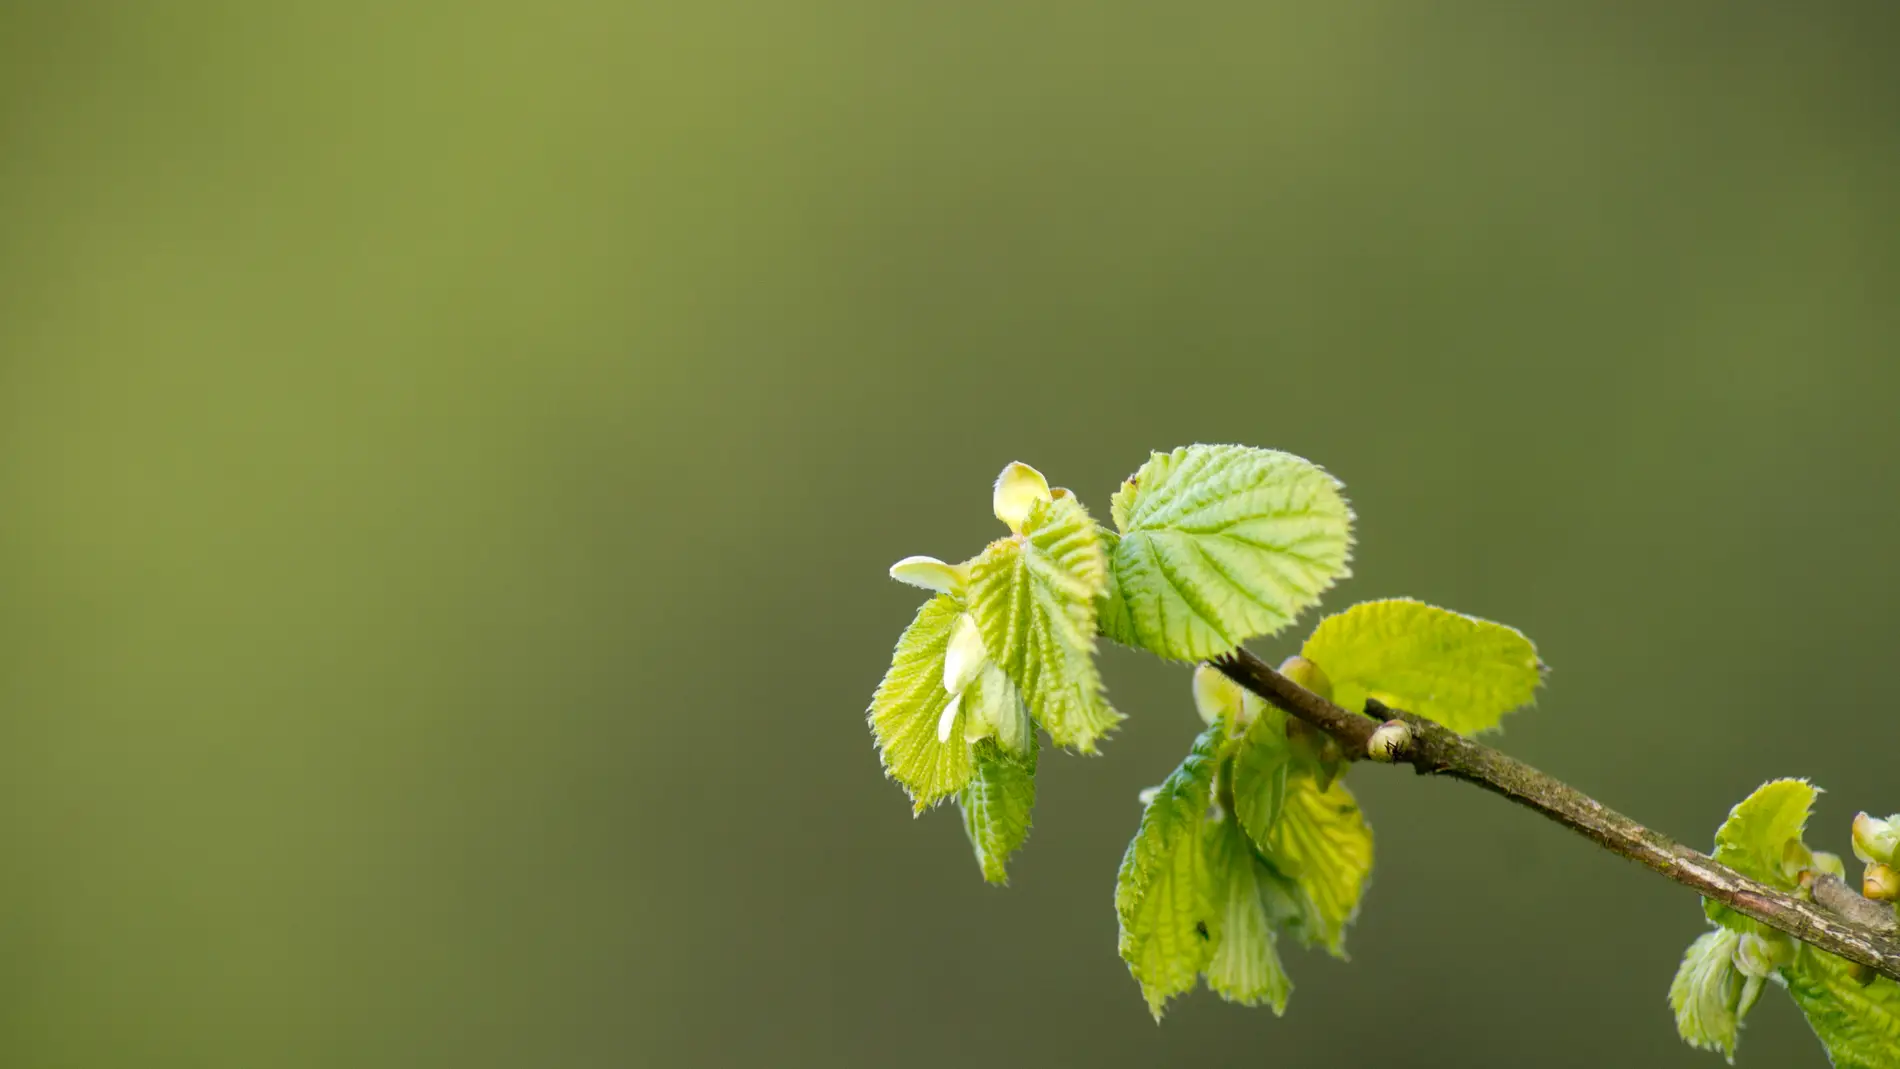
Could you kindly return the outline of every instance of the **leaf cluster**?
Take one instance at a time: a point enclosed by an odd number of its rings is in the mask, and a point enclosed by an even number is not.
[[[1204,727],[1166,780],[1143,794],[1143,813],[1116,875],[1119,950],[1154,1016],[1202,980],[1224,999],[1284,1012],[1292,987],[1279,951],[1290,940],[1344,958],[1346,933],[1364,900],[1373,864],[1373,834],[1341,774],[1356,755],[1231,682],[1209,663],[1250,640],[1282,631],[1348,573],[1354,517],[1338,481],[1310,462],[1283,452],[1232,445],[1195,445],[1153,455],[1112,494],[1104,525],[1073,495],[1021,462],[1005,467],[992,489],[992,510],[1009,532],[961,563],[909,556],[890,569],[893,577],[932,592],[899,640],[867,714],[886,773],[906,790],[917,813],[954,798],[984,879],[1000,884],[1031,829],[1041,739],[1080,753],[1096,753],[1123,717],[1109,703],[1095,657],[1098,636],[1197,666],[1190,688]],[[1346,709],[1394,707],[1466,735],[1497,729],[1506,713],[1530,705],[1546,671],[1532,643],[1517,629],[1409,599],[1367,601],[1321,619],[1281,673]],[[1740,1025],[1768,983],[1786,987],[1838,1066],[1900,1069],[1900,986],[1707,900],[1711,929],[1690,945],[1668,994],[1685,1041],[1733,1057]],[[1817,791],[1803,780],[1773,780],[1736,806],[1717,833],[1715,858],[1747,876],[1796,895],[1815,872],[1842,872],[1840,858],[1807,848],[1802,836]],[[1892,868],[1900,823],[1861,816],[1855,823],[1855,850],[1869,865],[1867,884],[1900,895],[1900,872]]]
[[[1713,900],[1704,899],[1704,913],[1714,927],[1689,946],[1668,992],[1680,1035],[1690,1046],[1723,1054],[1732,1065],[1742,1023],[1770,983],[1786,989],[1825,1048],[1833,1065],[1846,1069],[1895,1069],[1900,1066],[1900,984],[1754,921]],[[1844,864],[1840,856],[1810,849],[1804,840],[1805,827],[1820,791],[1803,779],[1779,779],[1764,784],[1733,808],[1716,833],[1714,859],[1748,877],[1789,893],[1799,893],[1813,874],[1844,875]]]

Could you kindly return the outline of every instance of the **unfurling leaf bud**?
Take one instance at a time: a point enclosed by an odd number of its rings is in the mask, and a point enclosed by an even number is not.
[[[1798,837],[1787,841],[1784,845],[1782,867],[1783,874],[1792,879],[1798,878],[1800,873],[1812,869],[1814,865],[1814,854]]]
[[[1318,769],[1315,779],[1319,790],[1323,792],[1329,789],[1332,783],[1337,777],[1344,763],[1344,754],[1336,740],[1327,735],[1318,749]]]
[[[1210,726],[1224,719],[1230,726],[1239,724],[1243,706],[1243,689],[1208,662],[1196,666],[1192,682],[1194,701],[1202,720]]]
[[[1765,985],[1765,978],[1751,975],[1746,977],[1743,988],[1737,1003],[1736,1012],[1737,1018],[1745,1017],[1758,1000],[1761,992]]]
[[[1862,889],[1863,896],[1877,901],[1892,902],[1900,899],[1900,872],[1885,863],[1875,862],[1867,865],[1864,871]]]
[[[1053,501],[1053,495],[1046,479],[1037,469],[1020,462],[1013,462],[1002,470],[995,483],[993,494],[993,508],[996,516],[1011,528],[1012,532],[1020,534],[1036,501]]]
[[[1778,932],[1769,934],[1748,933],[1743,935],[1737,946],[1733,956],[1734,965],[1747,976],[1768,979],[1777,969],[1793,962],[1796,949],[1793,939]]]
[[[1833,876],[1844,881],[1846,872],[1843,860],[1839,855],[1823,851],[1813,851],[1812,856],[1812,871]]]
[[[1280,673],[1302,687],[1329,701],[1333,700],[1333,692],[1330,680],[1317,664],[1301,656],[1295,655],[1284,660],[1279,668]]]
[[[1853,852],[1858,859],[1864,862],[1876,862],[1888,865],[1893,861],[1896,845],[1900,845],[1900,814],[1881,820],[1861,811],[1854,819],[1852,827]]]
[[[1752,933],[1743,935],[1732,956],[1734,966],[1745,975],[1752,978],[1765,978],[1773,974],[1774,967],[1767,959],[1757,940],[1751,943]]]
[[[938,726],[938,743],[947,745],[959,714],[964,695],[960,692],[953,695],[941,714]]]
[[[1413,734],[1409,724],[1402,720],[1391,719],[1376,728],[1367,743],[1368,756],[1375,761],[1388,762],[1394,761],[1408,751],[1413,741]]]
[[[938,559],[926,556],[909,556],[892,565],[889,573],[892,578],[902,582],[938,593],[961,595],[967,583],[967,569],[962,566],[948,564]]]
[[[989,657],[980,631],[970,613],[962,613],[955,622],[944,660],[944,689],[954,695],[961,694],[982,672]]]

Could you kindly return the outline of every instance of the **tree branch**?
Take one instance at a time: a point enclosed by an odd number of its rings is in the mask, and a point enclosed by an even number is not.
[[[1368,741],[1386,716],[1404,721],[1411,729],[1411,742],[1393,755],[1394,762],[1412,765],[1418,772],[1462,780],[1499,794],[1583,835],[1608,850],[1636,862],[1760,922],[1900,981],[1900,948],[1891,909],[1863,898],[1830,876],[1814,880],[1816,902],[1759,883],[1678,842],[1608,808],[1574,788],[1522,762],[1425,719],[1369,702],[1367,715],[1353,713],[1300,686],[1242,648],[1212,662],[1225,675],[1262,698],[1333,737],[1351,759],[1366,758]]]

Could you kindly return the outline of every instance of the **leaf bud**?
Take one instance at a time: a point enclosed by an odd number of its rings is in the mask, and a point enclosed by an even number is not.
[[[1782,867],[1783,874],[1792,879],[1798,879],[1800,873],[1812,869],[1815,863],[1813,853],[1799,838],[1793,838],[1784,843]]]
[[[1878,901],[1893,902],[1900,899],[1900,872],[1885,863],[1874,862],[1867,865],[1863,873],[1862,896]]]
[[[978,625],[970,613],[962,613],[955,621],[944,659],[944,688],[952,694],[961,694],[982,672],[988,661],[988,654]]]
[[[1193,695],[1197,710],[1205,723],[1211,726],[1223,720],[1230,725],[1239,726],[1244,705],[1242,688],[1211,664],[1203,662],[1194,671],[1192,682]]]
[[[1330,680],[1318,665],[1302,656],[1295,655],[1284,660],[1279,668],[1280,673],[1302,687],[1327,700],[1332,701],[1333,692]]]
[[[1036,501],[1053,501],[1053,495],[1046,479],[1037,469],[1021,462],[1013,462],[1002,470],[995,483],[993,493],[993,509],[997,517],[1010,527],[1012,532],[1020,535]]]
[[[1323,792],[1329,789],[1341,770],[1344,763],[1344,754],[1336,740],[1327,735],[1318,749],[1318,768],[1315,779],[1319,790]]]
[[[939,744],[948,744],[959,714],[964,695],[960,692],[953,695],[945,707],[940,717],[937,734]]]
[[[1738,1019],[1746,1016],[1758,1000],[1761,992],[1765,985],[1765,977],[1747,975],[1743,987],[1737,1002],[1735,1014]]]
[[[1734,965],[1746,975],[1765,979],[1773,975],[1778,968],[1792,963],[1796,948],[1792,939],[1780,933],[1765,935],[1751,932],[1743,935],[1737,945],[1733,957]]]
[[[1872,817],[1864,811],[1854,817],[1852,828],[1853,852],[1860,861],[1887,864],[1893,861],[1896,845],[1900,845],[1900,815],[1882,819]]]
[[[891,567],[889,573],[892,579],[942,594],[961,594],[967,584],[967,570],[961,566],[951,565],[932,557],[917,555],[903,558]]]
[[[1412,729],[1404,720],[1393,719],[1387,721],[1374,730],[1367,744],[1368,756],[1374,761],[1389,762],[1396,760],[1408,751],[1413,741]]]

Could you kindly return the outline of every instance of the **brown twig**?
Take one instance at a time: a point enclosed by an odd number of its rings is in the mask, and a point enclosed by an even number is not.
[[[1583,835],[1612,852],[1628,858],[1762,923],[1900,981],[1900,943],[1893,938],[1892,910],[1883,906],[1869,911],[1853,905],[1831,885],[1815,897],[1821,904],[1750,879],[1682,844],[1604,806],[1574,788],[1522,762],[1425,719],[1370,703],[1369,715],[1351,712],[1298,685],[1242,648],[1212,663],[1238,684],[1337,740],[1348,757],[1363,758],[1372,734],[1386,718],[1402,719],[1412,728],[1410,743],[1394,755],[1394,762],[1413,766],[1418,772],[1462,780],[1499,794]],[[1840,889],[1870,906],[1878,906],[1843,885]],[[1888,919],[1884,926],[1873,918],[1883,913]]]

